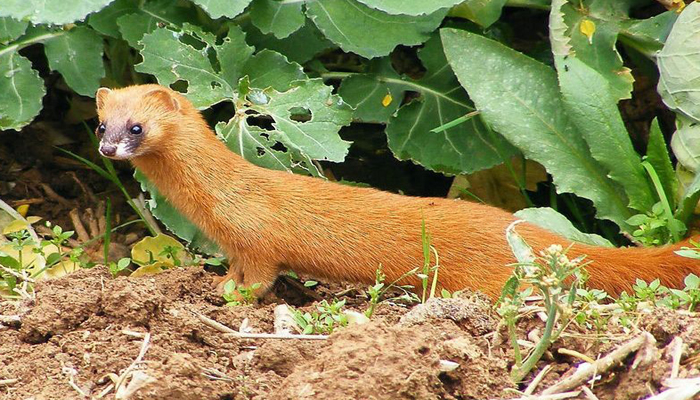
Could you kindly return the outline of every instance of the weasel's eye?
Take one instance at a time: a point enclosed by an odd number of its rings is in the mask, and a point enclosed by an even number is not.
[[[142,133],[143,131],[141,125],[137,124],[135,124],[129,129],[130,133],[134,135],[138,135]]]
[[[105,127],[104,123],[100,123],[100,124],[97,129],[97,132],[100,134],[104,134],[106,131],[106,125]]]

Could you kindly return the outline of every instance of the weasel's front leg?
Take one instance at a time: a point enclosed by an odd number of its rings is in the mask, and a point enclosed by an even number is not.
[[[229,280],[233,279],[239,287],[249,288],[254,284],[259,283],[261,286],[253,291],[254,296],[258,298],[262,297],[273,285],[281,270],[277,263],[261,262],[250,263],[238,262],[231,265],[227,274],[222,277],[214,277],[214,283],[216,286],[216,292],[222,294],[224,291],[224,286]]]

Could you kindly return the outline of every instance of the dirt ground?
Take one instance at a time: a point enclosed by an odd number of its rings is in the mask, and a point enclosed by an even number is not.
[[[171,270],[151,277],[112,277],[105,268],[98,267],[37,284],[35,301],[19,303],[3,302],[0,309],[4,324],[0,330],[0,382],[0,398],[38,400],[95,398],[114,399],[113,381],[127,375],[122,385],[128,399],[444,399],[518,398],[517,389],[525,389],[532,376],[519,387],[509,380],[512,352],[490,303],[479,295],[463,294],[457,299],[438,299],[410,308],[383,301],[369,323],[338,329],[326,340],[244,339],[228,336],[201,322],[201,314],[238,331],[243,324],[250,332],[273,333],[273,308],[286,300],[271,294],[263,304],[229,307],[210,290],[211,274],[197,267]],[[656,341],[648,346],[646,359],[634,368],[635,352],[594,382],[592,391],[600,399],[642,399],[665,389],[663,385],[672,368],[672,340],[679,336],[683,341],[679,378],[699,376],[700,331],[698,319],[692,315],[661,310],[639,317],[638,327],[651,333]],[[547,365],[552,367],[537,389],[545,389],[573,372],[582,361],[559,353],[558,348],[573,349],[596,359],[639,333],[607,332],[602,336],[584,331],[563,337],[538,365],[538,370]],[[360,290],[344,290],[342,296],[352,308],[362,312],[368,305]],[[523,324],[522,338],[544,325],[534,316]],[[315,292],[327,299],[333,298],[333,287],[322,287]],[[303,307],[312,309],[313,301]]]

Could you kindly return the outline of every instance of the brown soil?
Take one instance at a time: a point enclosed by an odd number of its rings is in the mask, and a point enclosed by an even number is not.
[[[463,295],[455,299],[434,299],[410,309],[386,302],[381,304],[371,322],[339,329],[326,341],[231,338],[201,323],[196,314],[203,314],[236,330],[244,323],[254,332],[273,332],[273,309],[279,298],[268,299],[266,305],[228,307],[209,290],[210,274],[196,267],[139,278],[124,277],[112,278],[105,268],[86,269],[62,278],[37,283],[35,302],[2,303],[0,315],[21,315],[21,322],[0,328],[0,380],[17,379],[14,383],[0,385],[0,399],[64,399],[97,398],[110,384],[129,367],[137,369],[141,384],[127,399],[476,399],[518,397],[508,375],[512,353],[501,332],[495,336],[498,320],[489,302],[476,295]],[[653,361],[630,370],[634,354],[622,365],[605,374],[593,389],[600,399],[643,398],[662,389],[662,380],[670,375],[670,350],[663,350],[674,337],[680,336],[686,344],[679,377],[698,376],[696,355],[700,349],[700,331],[696,317],[661,310],[641,317],[638,325],[653,334],[657,341]],[[616,347],[622,341],[582,338],[565,337],[558,345],[583,352],[594,358]],[[547,387],[569,373],[578,361],[556,354],[556,345],[541,363],[555,365],[540,387]],[[346,290],[344,295],[357,311],[368,305],[359,301],[358,290]],[[142,347],[145,332],[151,336],[142,362],[132,366]],[[445,360],[459,365],[447,373],[441,367]],[[541,328],[542,323],[533,318],[522,325]],[[332,298],[332,287],[318,290],[326,298]],[[132,377],[124,386],[135,385],[138,378]],[[115,399],[113,390],[101,398]],[[91,397],[82,397],[79,390]]]

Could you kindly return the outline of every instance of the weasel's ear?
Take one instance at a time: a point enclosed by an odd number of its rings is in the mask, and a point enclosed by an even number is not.
[[[145,97],[152,97],[157,99],[169,110],[175,112],[180,109],[180,104],[178,100],[170,93],[166,90],[160,89],[155,89],[146,93]]]
[[[111,91],[111,89],[103,87],[97,90],[96,95],[96,105],[98,110],[102,108],[103,108],[104,105],[107,97]]]

